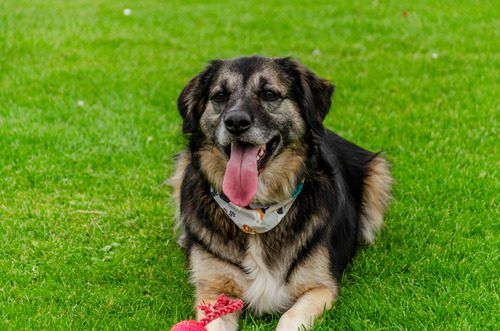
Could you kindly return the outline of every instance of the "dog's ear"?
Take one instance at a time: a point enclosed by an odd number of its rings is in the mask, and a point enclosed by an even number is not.
[[[214,60],[200,73],[189,81],[187,85],[183,89],[177,101],[178,109],[183,119],[183,133],[188,134],[196,132],[198,130],[198,126],[201,115],[208,99],[209,87],[215,75],[222,63],[222,61]]]
[[[317,76],[303,65],[296,61],[289,58],[278,59],[278,61],[292,79],[292,89],[297,89],[294,93],[303,117],[312,131],[314,137],[318,138],[324,135],[324,130],[323,121],[330,109],[331,103],[331,98],[334,91],[334,86],[328,81]]]
[[[301,106],[304,118],[317,137],[321,137],[324,133],[323,121],[330,109],[331,105],[331,98],[334,91],[334,86],[328,81],[318,77],[308,69],[302,65],[299,65],[299,71],[301,78],[302,86],[304,93]]]

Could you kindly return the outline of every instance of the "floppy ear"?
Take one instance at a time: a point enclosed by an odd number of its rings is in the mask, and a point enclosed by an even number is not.
[[[298,62],[289,58],[284,58],[278,60],[293,77],[293,81],[292,85],[299,85],[300,88],[294,93],[304,119],[312,131],[313,137],[318,138],[324,135],[324,130],[323,121],[330,109],[331,103],[331,98],[334,91],[334,86],[327,80],[317,77],[314,73]]]
[[[196,132],[198,130],[198,126],[201,115],[208,99],[209,87],[215,74],[223,61],[214,60],[203,71],[189,81],[189,82],[183,89],[177,101],[178,109],[183,119],[183,133],[188,134]]]
[[[302,112],[305,119],[316,136],[323,136],[324,130],[323,121],[330,109],[331,103],[331,98],[335,87],[328,81],[318,77],[308,69],[302,65],[299,65],[299,71],[301,75],[301,79],[304,96],[302,102]]]

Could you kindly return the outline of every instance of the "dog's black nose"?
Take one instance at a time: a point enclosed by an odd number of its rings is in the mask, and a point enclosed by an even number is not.
[[[240,110],[236,110],[229,112],[226,116],[224,120],[224,125],[228,131],[234,134],[241,134],[249,129],[252,123],[252,119],[248,113]]]

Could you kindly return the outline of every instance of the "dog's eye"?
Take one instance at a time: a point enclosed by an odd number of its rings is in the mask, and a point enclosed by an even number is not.
[[[274,101],[278,99],[278,95],[274,92],[271,90],[263,90],[261,93],[261,98],[266,101]]]
[[[227,93],[222,91],[215,94],[211,99],[217,103],[221,103],[226,102],[228,98],[228,94]]]

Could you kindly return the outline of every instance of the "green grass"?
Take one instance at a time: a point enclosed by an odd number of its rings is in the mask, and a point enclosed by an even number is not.
[[[211,59],[253,54],[296,57],[320,75],[331,79],[338,88],[326,126],[368,149],[384,150],[393,167],[395,180],[394,195],[384,230],[375,245],[362,251],[345,277],[339,301],[317,326],[317,330],[498,330],[500,319],[498,290],[500,229],[498,164],[499,65],[499,5],[489,1],[281,1],[208,2],[147,0],[130,2],[102,0],[1,0],[0,5],[0,329],[53,330],[82,329],[111,330],[166,330],[178,320],[192,318],[192,292],[182,253],[175,242],[170,191],[163,183],[173,170],[172,156],[182,148],[181,121],[175,106],[177,96],[186,82]],[[277,316],[247,317],[242,322],[242,330],[270,330],[277,324]],[[134,10],[129,17],[122,14],[127,6]]]

